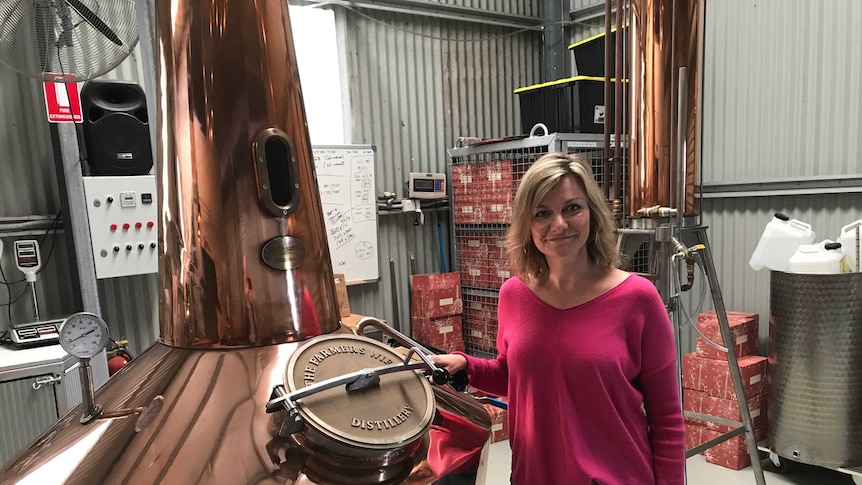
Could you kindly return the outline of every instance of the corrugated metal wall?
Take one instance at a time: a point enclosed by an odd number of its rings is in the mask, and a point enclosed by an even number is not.
[[[862,30],[858,29],[862,13],[862,2],[851,0],[812,2],[804,0],[768,1],[744,0],[707,2],[704,79],[704,183],[755,181],[784,178],[860,173],[858,130],[862,119],[862,94],[859,89],[862,78]]]
[[[377,192],[393,191],[401,195],[408,172],[446,172],[446,151],[460,136],[491,137],[521,133],[518,105],[513,89],[537,82],[541,73],[541,34],[529,31],[507,36],[513,29],[380,12],[338,10],[346,26],[349,94],[353,116],[352,143],[373,144],[378,146]],[[418,274],[442,271],[436,224],[441,224],[447,265],[451,263],[448,240],[449,213],[427,214],[425,226],[416,226],[411,214],[382,214],[379,218],[381,283],[349,287],[351,309],[355,312],[387,319],[393,319],[391,282],[394,276],[397,288],[402,329],[409,319],[408,296],[408,276],[410,272],[410,254],[415,255]],[[483,7],[537,16],[538,2],[511,1]],[[389,266],[390,257],[395,261],[394,275]]]

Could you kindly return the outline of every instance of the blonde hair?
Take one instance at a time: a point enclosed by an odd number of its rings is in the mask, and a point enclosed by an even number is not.
[[[532,241],[530,226],[536,208],[540,202],[559,182],[564,176],[572,176],[581,181],[586,193],[590,214],[590,233],[587,243],[587,253],[589,260],[601,267],[609,269],[616,266],[619,260],[616,248],[616,230],[617,226],[604,193],[593,177],[591,168],[581,156],[575,154],[549,153],[536,160],[526,172],[518,187],[514,202],[511,223],[506,236],[507,249],[511,272],[530,281],[548,272],[547,260]]]

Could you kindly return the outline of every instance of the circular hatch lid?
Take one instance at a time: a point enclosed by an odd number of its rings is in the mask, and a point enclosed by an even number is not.
[[[433,391],[426,378],[418,371],[412,370],[381,375],[379,385],[356,391],[348,392],[344,384],[297,400],[297,408],[307,425],[342,443],[362,448],[379,449],[391,449],[407,444],[422,436],[430,427],[435,408]],[[326,335],[309,340],[292,354],[285,371],[285,384],[289,393],[331,378],[359,371],[403,362],[403,358],[385,345],[369,338],[355,335]]]

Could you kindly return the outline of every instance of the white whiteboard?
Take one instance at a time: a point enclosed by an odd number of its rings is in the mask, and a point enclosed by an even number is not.
[[[347,285],[379,281],[377,201],[375,177],[376,149],[374,145],[312,146],[318,186],[324,217],[333,269],[333,273],[344,273]]]

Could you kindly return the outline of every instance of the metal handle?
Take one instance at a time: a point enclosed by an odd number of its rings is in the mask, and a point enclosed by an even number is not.
[[[37,377],[33,383],[32,386],[33,389],[36,390],[40,389],[43,385],[47,385],[49,384],[54,385],[58,383],[62,380],[62,375],[52,375],[50,376]]]

